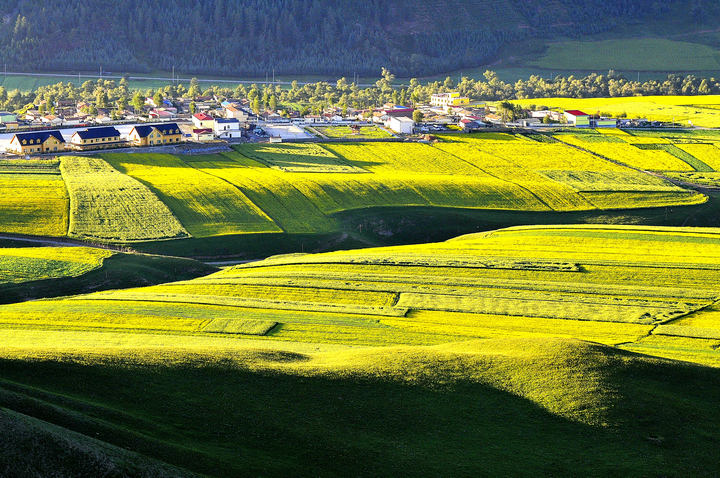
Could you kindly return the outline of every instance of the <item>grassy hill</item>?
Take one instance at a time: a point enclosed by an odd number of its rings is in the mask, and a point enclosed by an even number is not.
[[[720,233],[719,229],[600,226],[517,227],[461,237],[443,243],[272,257],[187,281],[0,306],[0,408],[3,420],[31,428],[37,444],[21,462],[41,473],[59,462],[45,451],[58,446],[73,458],[60,467],[74,477],[102,463],[117,462],[117,446],[133,451],[130,464],[216,476],[243,474],[277,476],[299,469],[309,475],[496,474],[683,475],[712,476],[720,472],[715,455],[720,417],[717,412],[720,328],[717,312]],[[18,458],[1,454],[0,469]],[[67,440],[83,445],[68,449]]]
[[[0,249],[0,302],[7,303],[45,297],[52,297],[100,290],[153,284],[175,280],[194,278],[214,271],[213,267],[187,259],[135,254],[119,253],[109,250],[84,247],[13,247]]]

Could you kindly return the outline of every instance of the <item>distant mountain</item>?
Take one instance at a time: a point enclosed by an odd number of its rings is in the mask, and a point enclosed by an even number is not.
[[[715,0],[607,0],[600,2],[485,0],[367,0],[363,1],[301,0],[77,0],[0,0],[0,56],[9,69],[40,70],[108,70],[116,72],[181,71],[185,74],[214,74],[263,76],[274,71],[278,74],[375,75],[384,65],[400,76],[422,76],[488,64],[503,54],[503,47],[511,43],[517,49],[551,39],[580,39],[617,29],[673,33],[716,23],[720,16],[720,7]]]

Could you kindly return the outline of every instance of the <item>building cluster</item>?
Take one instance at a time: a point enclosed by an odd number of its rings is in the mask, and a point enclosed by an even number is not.
[[[67,151],[83,151],[121,147],[142,146],[154,146],[176,144],[182,142],[183,134],[177,123],[169,122],[170,123],[139,125],[134,126],[128,134],[124,135],[113,126],[103,126],[83,129],[75,131],[67,141],[60,130],[47,130],[15,133],[10,141],[8,151],[23,155],[49,153]]]
[[[301,115],[298,111],[290,109],[252,113],[248,99],[221,99],[213,96],[164,100],[158,105],[153,98],[146,98],[142,118],[124,112],[120,115],[124,122],[135,120],[129,133],[123,135],[110,123],[117,120],[119,112],[113,112],[114,120],[102,109],[91,119],[86,113],[88,105],[62,100],[55,102],[52,115],[42,115],[36,110],[28,110],[22,119],[15,113],[0,110],[0,121],[7,131],[15,131],[7,151],[23,155],[74,150],[80,151],[131,146],[156,146],[180,143],[184,140],[202,142],[221,140],[236,141],[245,136],[263,141],[262,125],[289,124],[299,127],[319,125],[348,125],[377,124],[397,134],[404,135],[450,130],[471,132],[493,127],[510,127],[537,128],[560,125],[578,127],[614,127],[625,124],[620,120],[588,114],[578,110],[557,111],[545,109],[521,112],[526,116],[517,119],[517,110],[512,111],[512,117],[508,117],[508,108],[473,100],[456,92],[432,94],[428,104],[408,105],[386,104],[381,107],[363,110],[331,106],[315,114]],[[64,137],[59,128],[67,126],[80,128],[68,138]],[[28,129],[39,130],[24,132]]]

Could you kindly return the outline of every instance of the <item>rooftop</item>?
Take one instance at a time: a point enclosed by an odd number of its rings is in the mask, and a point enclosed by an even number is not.
[[[76,134],[82,139],[90,139],[112,137],[120,137],[120,132],[114,127],[108,126],[110,127],[87,128],[89,129],[77,131]]]

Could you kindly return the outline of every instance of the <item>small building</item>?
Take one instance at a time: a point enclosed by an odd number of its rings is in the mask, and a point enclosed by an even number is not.
[[[9,144],[8,150],[15,153],[20,154],[42,153],[64,151],[65,149],[65,141],[59,130],[49,130],[43,131],[23,133],[16,133],[11,140]]]
[[[221,139],[228,139],[239,138],[241,137],[240,124],[239,120],[234,118],[216,118],[214,124],[213,129],[216,136]]]
[[[432,94],[431,97],[430,104],[433,106],[445,107],[452,106],[460,106],[469,105],[470,101],[468,97],[460,96],[460,92],[451,92],[447,93],[442,93]]]
[[[0,111],[0,123],[8,123],[17,122],[17,115],[13,113],[6,111]]]
[[[84,130],[76,131],[71,137],[70,143],[73,148],[83,150],[101,149],[115,147],[125,146],[126,142],[122,139],[119,131],[115,127],[109,126],[103,127],[89,128]]]
[[[42,117],[41,120],[42,122],[51,126],[58,126],[62,125],[64,119],[53,114],[49,114]]]
[[[527,118],[523,118],[516,121],[522,127],[536,127],[542,125],[542,122],[540,118],[536,118],[531,117]]]
[[[600,117],[591,117],[590,120],[590,127],[597,128],[613,128],[617,127],[618,120],[614,118]]]
[[[208,128],[212,129],[214,127],[215,119],[211,116],[205,113],[197,113],[192,116],[192,121],[196,128],[200,129],[204,129]]]
[[[576,127],[590,127],[589,115],[579,110],[568,110],[564,112],[564,116],[568,124],[572,124]]]
[[[243,110],[237,106],[233,104],[224,105],[225,115],[226,118],[233,118],[243,122],[247,122],[249,117],[248,113]]]
[[[203,142],[211,141],[215,138],[213,130],[208,128],[193,128],[191,136],[194,141]]]
[[[401,116],[399,117],[390,117],[386,125],[392,130],[397,133],[404,134],[413,134],[414,122],[411,118]]]
[[[173,119],[177,117],[176,113],[168,109],[162,108],[156,108],[149,111],[149,117],[164,120]]]
[[[131,144],[135,146],[154,146],[166,144],[172,144],[179,143],[182,139],[182,133],[179,127],[175,122],[168,123],[147,125],[135,125],[128,135],[128,139]],[[200,129],[212,129],[210,128],[197,128]]]

